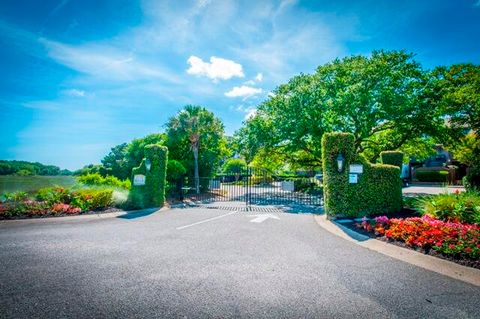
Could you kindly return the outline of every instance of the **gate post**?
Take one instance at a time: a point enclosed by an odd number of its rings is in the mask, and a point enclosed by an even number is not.
[[[139,166],[132,169],[132,187],[129,196],[129,201],[133,207],[138,208],[160,207],[164,205],[165,199],[166,175],[166,171],[168,152],[167,147],[156,144],[145,145],[145,157],[142,161]]]
[[[402,192],[399,167],[385,164],[373,164],[360,155],[356,154],[353,134],[336,132],[324,134],[322,138],[322,156],[325,210],[327,217],[359,217],[399,212],[402,207]]]

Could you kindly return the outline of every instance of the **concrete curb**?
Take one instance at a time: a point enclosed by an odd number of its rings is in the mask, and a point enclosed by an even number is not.
[[[81,215],[65,216],[55,216],[44,218],[34,218],[14,219],[10,219],[0,220],[0,224],[30,222],[55,222],[75,220],[101,219],[105,219],[114,218],[122,216],[133,213],[137,213],[146,210],[152,210],[152,214],[167,211],[171,209],[168,205],[158,208],[150,208],[141,210],[127,211],[118,211],[106,213],[90,214]]]
[[[461,281],[480,287],[480,270],[457,264],[453,262],[428,255],[412,250],[400,247],[380,241],[358,233],[346,227],[327,219],[326,215],[316,215],[314,217],[318,225],[331,233],[365,248],[375,251],[388,256],[414,265]]]

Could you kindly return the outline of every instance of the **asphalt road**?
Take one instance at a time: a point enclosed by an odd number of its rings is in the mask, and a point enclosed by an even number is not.
[[[9,222],[0,222],[0,318],[151,318],[165,317],[197,318],[260,317],[283,318],[480,318],[480,288],[390,258],[366,249],[328,233],[317,225],[312,215],[279,213],[263,221],[253,212],[231,213],[225,210],[205,209],[175,209],[146,215],[131,215],[126,218],[77,217]]]

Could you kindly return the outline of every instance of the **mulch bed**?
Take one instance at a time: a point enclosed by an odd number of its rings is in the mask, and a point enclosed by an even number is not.
[[[74,214],[56,213],[50,213],[42,215],[21,215],[10,217],[0,216],[0,220],[11,220],[32,219],[51,218],[60,217],[71,216],[88,215],[92,215],[110,213],[116,212],[123,211],[122,209],[112,207],[107,209],[98,211],[88,211]]]
[[[369,237],[375,239],[395,245],[401,247],[416,251],[424,254],[429,255],[451,261],[456,263],[462,265],[478,269],[480,269],[480,259],[472,259],[449,255],[445,255],[436,251],[432,249],[426,250],[424,249],[407,246],[404,242],[392,239],[385,236],[378,236],[371,232],[366,231],[365,229],[359,228],[356,225],[356,223],[344,223],[342,225],[358,233]],[[401,216],[393,216],[392,214],[391,218],[398,218]],[[411,215],[404,217],[400,218],[414,217]],[[402,215],[402,212],[398,213]],[[404,214],[408,214],[406,211]]]

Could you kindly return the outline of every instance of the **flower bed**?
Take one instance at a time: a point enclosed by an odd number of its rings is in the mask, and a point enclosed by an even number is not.
[[[113,191],[108,189],[87,189],[71,190],[60,187],[53,188],[41,189],[35,194],[34,199],[29,198],[28,194],[22,192],[6,194],[2,195],[0,203],[0,219],[53,216],[78,214],[88,212],[108,209],[112,204],[112,197]]]
[[[382,239],[396,243],[401,243],[407,247],[448,259],[480,269],[480,227],[479,225],[442,221],[426,215],[422,217],[400,218],[389,218],[385,216],[381,216],[370,220],[364,218],[364,220],[356,226]]]

